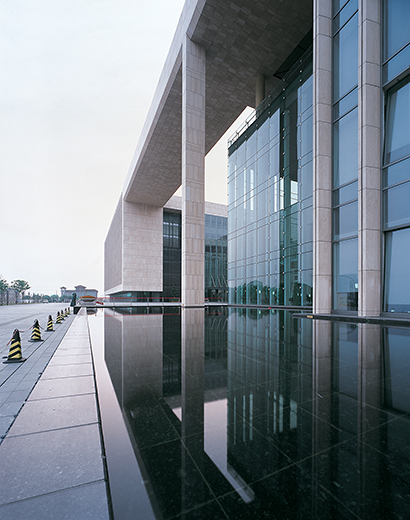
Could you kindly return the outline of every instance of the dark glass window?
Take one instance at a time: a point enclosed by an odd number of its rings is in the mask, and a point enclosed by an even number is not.
[[[384,156],[384,163],[387,164],[393,162],[410,154],[410,82],[399,88],[389,92],[387,97],[386,120]]]
[[[333,212],[333,220],[334,238],[339,239],[351,237],[357,235],[358,231],[358,205],[357,201],[344,205],[334,209]]]
[[[386,233],[385,238],[385,280],[384,307],[387,312],[410,312],[410,277],[408,273],[408,260],[410,257],[410,228],[407,228]]]
[[[334,145],[333,158],[334,162],[333,167],[333,177],[334,187],[338,187],[351,181],[357,179],[358,173],[358,110],[356,108],[334,123]]]
[[[333,189],[333,309],[337,311],[357,311],[358,277],[358,257],[357,246],[358,224],[358,111],[357,107],[358,97],[357,90],[358,78],[358,0],[341,1],[333,0],[333,29],[334,33],[333,44]]]
[[[410,17],[410,2],[407,0],[384,0],[384,15],[383,19],[384,23],[384,40],[383,51],[384,59],[386,60],[402,49],[406,45],[410,42],[410,37],[409,23]]]
[[[334,101],[336,101],[347,93],[358,84],[358,15],[356,14],[346,25],[342,27],[338,33],[334,36],[333,55],[333,69],[334,73],[333,90]]]
[[[356,239],[346,240],[334,243],[333,250],[333,308],[342,311],[356,311],[358,302],[358,240]]]

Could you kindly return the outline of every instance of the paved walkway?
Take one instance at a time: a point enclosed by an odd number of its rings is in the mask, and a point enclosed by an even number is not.
[[[28,360],[18,364],[0,364],[0,434],[5,437],[0,445],[0,518],[15,520],[23,518],[69,520],[88,519],[109,520],[109,515],[101,436],[87,318],[83,312],[76,316],[71,315],[52,333],[42,332],[43,342],[26,345],[22,340],[23,356]]]

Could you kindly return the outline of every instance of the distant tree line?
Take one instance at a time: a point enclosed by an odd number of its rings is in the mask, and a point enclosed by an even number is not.
[[[24,295],[24,292],[29,290],[30,286],[28,282],[24,280],[18,279],[14,280],[9,283],[0,275],[0,296],[2,305],[3,303],[9,304],[9,296],[10,290],[14,292],[15,296],[15,303],[17,303],[21,295]]]
[[[45,301],[50,302],[58,302],[62,299],[56,294],[52,295],[38,294],[35,293],[31,294],[24,294],[31,288],[27,281],[19,279],[8,282],[0,275],[0,305],[16,304],[21,300],[25,302],[29,302],[40,303]]]

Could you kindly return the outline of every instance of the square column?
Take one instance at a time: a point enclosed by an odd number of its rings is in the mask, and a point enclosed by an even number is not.
[[[186,35],[182,49],[182,277],[181,281],[182,289],[182,304],[189,306],[203,305],[205,293],[204,228],[205,203],[204,198],[205,142],[205,49],[194,43]]]
[[[332,2],[314,1],[313,86],[314,97],[313,102],[313,263],[313,284],[314,288],[313,301],[313,313],[330,313],[332,308],[332,31]]]
[[[381,76],[381,0],[360,0],[359,5],[359,90],[358,94],[359,114],[359,170],[358,205],[359,217],[358,242],[359,256],[358,261],[359,291],[358,312],[359,316],[379,316],[381,311],[381,156],[381,142],[382,114],[381,105],[382,101]]]

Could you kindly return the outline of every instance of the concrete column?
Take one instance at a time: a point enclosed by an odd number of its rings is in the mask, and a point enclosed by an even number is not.
[[[182,304],[190,306],[203,305],[205,285],[204,274],[204,217],[205,213],[204,190],[205,152],[205,49],[199,46],[186,37],[183,44],[182,55],[182,282]]]
[[[332,88],[332,31],[332,3],[314,0],[314,23],[313,80],[314,84],[313,115],[313,236],[313,283],[314,287],[313,304],[314,313],[329,313],[332,308],[332,187]]]
[[[359,255],[358,264],[359,286],[359,296],[358,310],[359,316],[374,316],[380,315],[381,309],[381,136],[382,118],[381,103],[381,0],[359,0],[359,90],[358,95],[359,117],[359,174],[358,203],[359,219],[358,242]]]
[[[255,102],[255,109],[265,98],[265,77],[262,73],[256,77]]]

